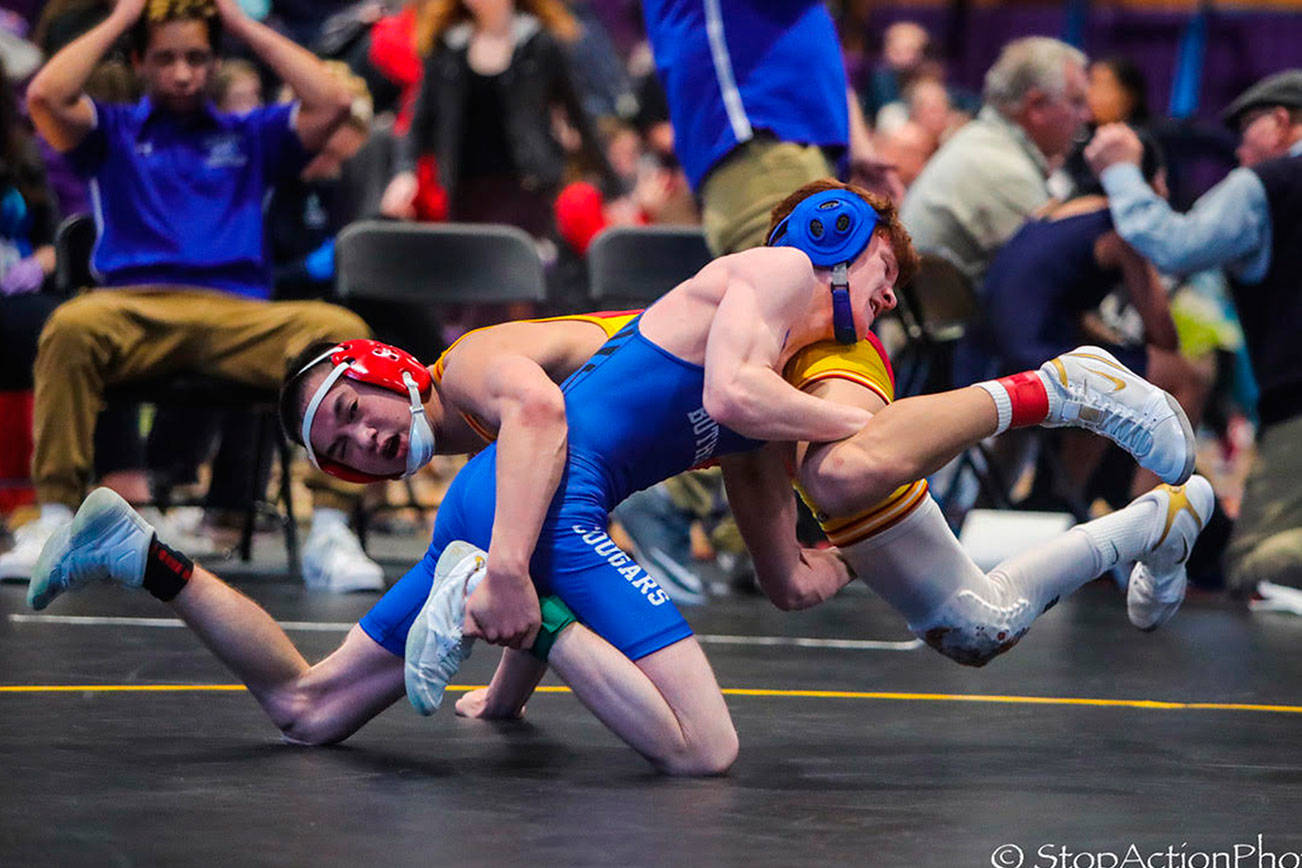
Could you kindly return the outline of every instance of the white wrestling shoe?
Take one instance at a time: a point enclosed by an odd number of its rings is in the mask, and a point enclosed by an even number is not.
[[[1042,425],[1049,427],[1075,426],[1105,436],[1129,452],[1141,466],[1152,471],[1168,484],[1179,485],[1189,479],[1194,467],[1196,444],[1192,428],[1184,412],[1172,396],[1131,371],[1105,350],[1091,346],[1083,346],[1047,362],[1038,369],[1049,396],[1049,413]]]
[[[382,567],[366,555],[357,537],[347,525],[341,522],[314,520],[307,539],[303,546],[302,572],[305,585],[309,590],[339,593],[383,591],[386,587]]]
[[[70,523],[54,533],[45,544],[33,571],[26,602],[34,609],[41,610],[60,594],[94,582],[113,581],[128,587],[140,587],[143,582],[148,551],[155,532],[124,499],[108,488],[97,488],[87,497]]]
[[[54,516],[43,515],[15,529],[13,535],[14,544],[11,549],[0,556],[0,579],[23,580],[30,579],[41,552],[48,541],[57,533],[68,528],[72,524],[71,509],[66,514]]]
[[[1131,623],[1145,631],[1154,630],[1173,616],[1184,599],[1187,581],[1186,564],[1194,542],[1214,508],[1214,494],[1210,483],[1201,475],[1193,475],[1183,486],[1161,485],[1139,498],[1155,500],[1158,505],[1156,520],[1160,522],[1160,534],[1149,553],[1141,558],[1132,569],[1127,590],[1127,611]]]
[[[439,708],[448,685],[470,653],[474,639],[462,637],[467,598],[486,574],[486,552],[464,541],[453,541],[445,548],[437,562],[429,595],[408,633],[405,649],[404,677],[408,699],[420,714],[429,716]]]

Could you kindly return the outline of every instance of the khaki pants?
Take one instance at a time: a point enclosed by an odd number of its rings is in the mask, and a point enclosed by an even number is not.
[[[708,174],[701,188],[703,230],[710,248],[715,257],[763,245],[766,239],[771,210],[788,195],[804,184],[833,175],[834,171],[820,148],[761,137],[740,145]]]
[[[177,370],[190,370],[270,389],[279,387],[287,361],[314,342],[370,336],[369,328],[358,316],[342,308],[321,302],[264,302],[217,291],[180,287],[95,290],[73,299],[57,307],[41,332],[34,372],[34,449],[32,474],[39,502],[78,506],[93,469],[93,432],[105,388],[118,383],[166,375]],[[361,489],[317,472],[312,484],[315,506],[346,508]]]
[[[1259,438],[1257,446],[1258,454],[1247,479],[1240,513],[1233,530],[1225,556],[1227,582],[1232,589],[1249,591],[1263,580],[1302,588],[1302,416],[1268,427]]]

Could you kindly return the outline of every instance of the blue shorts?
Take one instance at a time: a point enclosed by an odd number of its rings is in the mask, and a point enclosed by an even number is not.
[[[634,661],[690,636],[692,631],[664,590],[632,558],[617,547],[605,532],[605,514],[594,505],[581,506],[562,502],[555,505],[544,524],[530,568],[538,594],[555,594],[573,611],[578,620]],[[487,549],[491,535],[495,502],[495,449],[489,448],[470,461],[453,482],[439,508],[430,547],[422,560],[405,574],[360,621],[360,626],[372,639],[398,657],[404,656],[406,635],[429,594],[436,563],[445,546],[456,539]]]

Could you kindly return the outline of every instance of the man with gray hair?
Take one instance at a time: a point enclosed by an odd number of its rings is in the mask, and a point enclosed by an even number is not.
[[[900,216],[919,251],[942,254],[979,283],[993,255],[1049,197],[1047,177],[1061,163],[1087,119],[1085,55],[1069,45],[1048,37],[1028,37],[1008,43],[984,78],[984,106],[976,118],[948,140],[922,171],[906,197]]]

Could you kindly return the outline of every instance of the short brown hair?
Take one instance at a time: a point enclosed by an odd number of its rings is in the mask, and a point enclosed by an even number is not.
[[[766,237],[771,235],[774,229],[789,216],[799,203],[810,196],[830,190],[844,190],[860,197],[877,212],[879,219],[873,234],[881,234],[891,245],[898,267],[898,275],[894,285],[903,287],[913,278],[919,268],[919,259],[908,232],[900,222],[896,207],[888,198],[875,194],[860,186],[843,183],[831,178],[827,178],[805,184],[789,195],[773,208]]]
[[[144,11],[131,30],[131,50],[142,59],[147,53],[153,31],[157,27],[176,21],[200,21],[206,26],[210,50],[215,55],[219,53],[222,29],[221,20],[211,0],[149,0]]]

